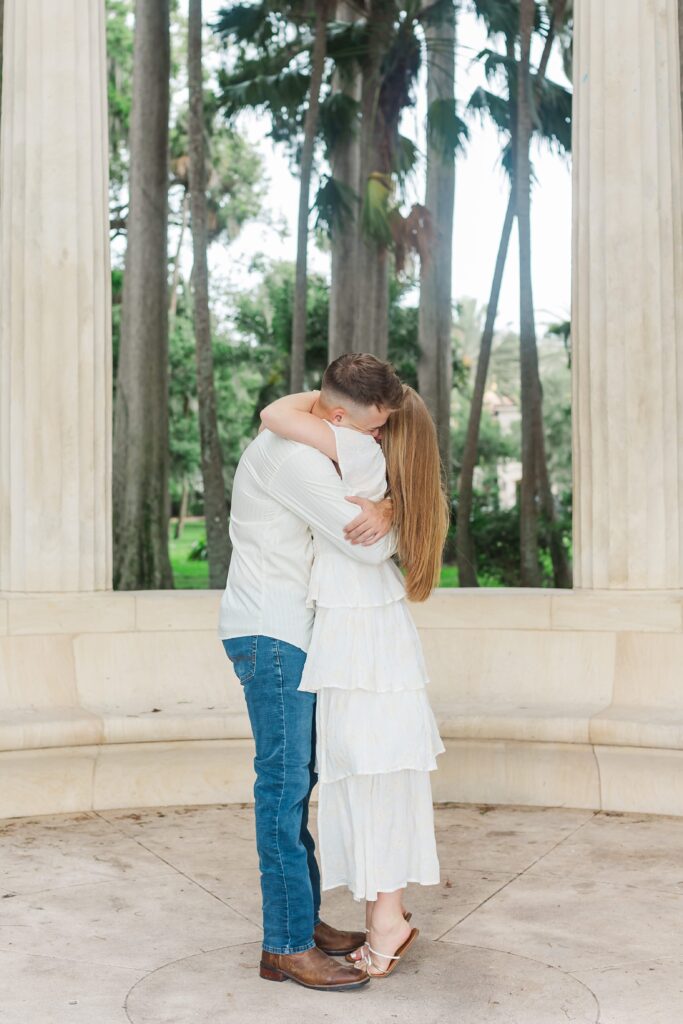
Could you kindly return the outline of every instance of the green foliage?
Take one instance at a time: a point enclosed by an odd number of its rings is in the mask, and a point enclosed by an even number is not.
[[[207,60],[208,73],[204,97],[207,157],[207,191],[209,222],[209,242],[221,237],[230,242],[237,234],[243,223],[260,212],[263,195],[263,172],[262,161],[257,149],[225,122],[220,114],[215,69]],[[133,23],[133,0],[106,0],[110,161],[110,222],[114,234],[123,234],[126,228],[128,171],[128,138],[131,103],[134,34]],[[187,85],[185,76],[186,56],[186,24],[177,2],[171,5],[173,49],[173,65],[170,85],[172,120],[170,128],[171,182],[171,221],[179,217],[178,184],[181,199],[188,186]]]
[[[178,301],[177,313],[172,322],[169,338],[169,430],[171,495],[173,499],[178,499],[184,478],[197,485],[200,474],[200,457],[194,331],[191,310],[189,306],[186,291]]]
[[[108,95],[108,116],[110,163],[109,173],[110,179],[111,205],[118,208],[120,218],[121,192],[127,182],[128,155],[127,151],[132,93],[133,45],[133,9],[132,0],[106,0],[107,91]]]
[[[235,3],[220,10],[212,27],[223,39],[231,39],[239,43],[252,42],[263,45],[269,43],[276,31],[277,22],[274,14],[270,10],[271,5],[267,2],[259,3]]]
[[[551,150],[560,154],[567,154],[571,152],[572,134],[571,130],[572,94],[565,88],[547,79],[543,83],[536,107],[536,115],[537,135]]]
[[[254,420],[256,426],[258,410],[276,398],[287,393],[289,377],[289,356],[292,328],[295,269],[292,263],[275,263],[267,267],[261,284],[253,292],[238,296],[235,326],[238,333],[249,347],[250,359],[261,372],[262,382],[257,397]],[[329,293],[328,285],[322,277],[312,274],[308,279],[307,301],[306,386],[312,388],[319,385],[327,360]]]
[[[419,356],[418,331],[418,318],[419,310],[417,305],[409,305],[402,302],[401,288],[397,280],[391,287],[391,298],[389,310],[389,337],[388,356],[402,381],[417,390],[418,386],[417,375],[417,368]]]
[[[447,99],[436,99],[430,105],[427,112],[427,128],[429,144],[439,152],[443,160],[455,159],[456,155],[464,151],[465,144],[469,138],[469,130],[466,124],[457,114],[456,100]]]
[[[317,214],[315,226],[317,230],[322,230],[329,236],[335,228],[342,226],[347,223],[353,213],[354,206],[358,207],[358,198],[353,189],[330,176],[326,176],[321,180],[314,203]]]
[[[237,113],[246,108],[257,110],[271,109],[274,124],[273,133],[274,137],[283,135],[285,125],[301,124],[301,118],[298,114],[300,108],[307,95],[310,83],[310,75],[300,70],[282,70],[268,74],[261,73],[262,62],[253,62],[255,70],[260,70],[251,77],[247,77],[247,71],[241,71],[239,79],[222,73],[219,78],[219,84],[221,88],[221,101],[226,117],[232,117]]]
[[[509,102],[504,98],[479,85],[473,92],[467,104],[467,112],[478,115],[483,121],[488,117],[500,134],[509,134],[511,129],[511,108]]]
[[[205,540],[205,525],[203,519],[199,521],[190,521],[186,523],[180,538],[175,538],[175,521],[171,521],[169,531],[169,552],[173,574],[175,589],[207,589],[209,585],[208,560],[192,560],[190,556],[195,546]]]
[[[264,2],[253,4],[234,4],[219,11],[214,28],[229,56],[218,75],[220,104],[226,117],[231,118],[245,108],[267,111],[271,119],[271,137],[276,141],[285,142],[295,153],[303,125],[304,105],[310,82],[310,57],[313,39],[307,20],[311,13],[304,3],[275,4]]]
[[[467,0],[467,5],[486,26],[487,34],[494,39],[497,35],[514,36],[517,32],[519,21],[519,0]]]
[[[375,241],[379,246],[390,247],[392,240],[392,236],[389,218],[391,209],[392,183],[390,176],[377,173],[372,173],[368,180],[361,215],[363,229],[366,236]]]
[[[400,187],[404,187],[406,181],[413,175],[417,165],[419,156],[419,150],[414,141],[400,133],[397,137],[393,157],[392,171],[396,176],[397,181]]]
[[[205,90],[204,106],[206,121],[206,160],[208,240],[210,244],[220,240],[229,242],[236,238],[243,224],[257,216],[261,211],[265,191],[263,162],[258,150],[233,128],[216,116],[217,98],[210,90]],[[187,127],[188,121],[188,107],[184,105],[179,108],[171,133],[170,144],[173,177],[172,186],[180,186],[180,202],[189,188],[188,171],[189,167]],[[171,187],[171,196],[179,207],[177,188]],[[177,209],[171,211],[179,219],[181,212]]]
[[[336,146],[342,141],[355,136],[358,130],[360,103],[351,96],[342,92],[335,92],[327,96],[320,105],[319,112],[319,119],[320,129],[328,155],[333,152]]]
[[[490,121],[502,137],[501,164],[511,180],[514,172],[511,143],[516,115],[516,104],[518,69],[517,58],[508,52],[508,46],[514,46],[518,33],[518,2],[510,0],[508,12],[499,0],[475,0],[472,7],[486,26],[491,40],[502,33],[506,42],[506,52],[501,52],[490,46],[483,48],[474,58],[481,63],[489,85],[498,84],[503,89],[501,93],[480,86],[473,91],[466,107],[466,113],[473,117]],[[531,74],[535,85],[531,97],[533,124],[532,138],[559,154],[568,154],[571,150],[571,123],[572,93],[562,85],[545,78],[539,88],[536,73]],[[548,14],[537,4],[535,30],[544,42],[549,25]],[[510,15],[514,6],[515,16]],[[560,40],[564,30],[560,28]]]

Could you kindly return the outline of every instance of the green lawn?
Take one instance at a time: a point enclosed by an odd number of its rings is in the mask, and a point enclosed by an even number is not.
[[[169,539],[170,555],[175,585],[176,589],[208,589],[208,564],[206,560],[195,561],[189,559],[189,554],[196,543],[205,538],[205,530],[203,521],[191,521],[185,525],[181,538],[176,540],[174,536],[175,522],[171,521]],[[443,566],[441,575],[440,586],[446,588],[453,588],[458,586],[458,575],[456,566]]]
[[[174,539],[175,521],[171,521],[169,533],[169,542],[170,556],[174,579],[175,589],[208,589],[208,562],[204,560],[195,561],[189,559],[189,554],[196,543],[205,537],[204,521],[193,521],[186,523],[180,539]]]

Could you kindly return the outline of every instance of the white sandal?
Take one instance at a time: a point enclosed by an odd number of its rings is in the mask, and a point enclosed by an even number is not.
[[[364,962],[363,951],[367,945],[367,942],[365,944],[352,952],[353,953],[346,954],[345,958],[347,962],[354,964]],[[412,912],[406,910],[403,915],[405,921],[408,922],[412,919]],[[364,928],[365,934],[369,934],[370,930],[369,928]],[[362,954],[358,958],[354,954],[358,952]]]
[[[419,935],[419,929],[413,928],[407,938],[396,951],[394,955],[385,954],[373,949],[368,943],[363,949],[367,948],[370,954],[383,957],[391,961],[390,965],[385,970],[381,970],[373,961],[371,955],[364,955],[358,964],[363,963],[366,967],[368,975],[372,978],[383,978],[389,976],[396,967],[398,962]]]

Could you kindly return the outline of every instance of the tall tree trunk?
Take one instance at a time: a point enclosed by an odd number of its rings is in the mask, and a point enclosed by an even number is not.
[[[678,17],[679,39],[679,53],[680,75],[681,111],[683,119],[683,0],[678,0]]]
[[[0,112],[2,105],[2,83],[3,61],[4,31],[4,0],[0,0]]]
[[[535,407],[540,400],[531,267],[530,208],[530,144],[532,128],[530,45],[535,15],[535,0],[520,0],[520,58],[518,69],[516,154],[515,184],[519,241],[520,309],[520,353],[522,428],[522,476],[520,496],[520,556],[522,585],[540,587],[541,577],[538,553],[538,510],[536,498],[538,435],[538,418]]]
[[[118,368],[113,455],[114,586],[120,589],[170,588],[173,584],[168,548],[169,497],[168,492],[168,291],[167,240],[168,138],[170,56],[169,33],[169,0],[138,1],[136,5],[133,86],[130,138],[130,208],[123,294],[121,338]]]
[[[331,277],[329,307],[328,358],[330,362],[343,353],[353,351],[355,326],[357,315],[357,284],[358,280],[357,249],[359,211],[357,198],[353,198],[348,215],[340,222],[333,225],[331,231]],[[352,133],[339,139],[330,155],[331,170],[334,180],[358,197],[360,166],[360,136],[356,126]],[[356,103],[360,103],[361,87],[360,71],[356,69],[345,78],[336,70],[333,82],[333,91],[345,94]],[[335,17],[337,21],[353,22],[356,18],[352,5],[343,0],[337,6]]]
[[[304,124],[304,138],[302,150],[298,218],[296,270],[291,351],[290,390],[294,393],[303,391],[307,312],[307,258],[310,191],[319,108],[320,93],[326,58],[326,35],[329,0],[319,0],[315,5],[315,20],[311,78],[308,103]]]
[[[512,72],[508,71],[507,98],[510,123],[510,143],[512,154],[511,189],[501,234],[482,337],[463,455],[458,491],[458,500],[456,530],[456,553],[460,586],[477,586],[476,565],[476,551],[471,532],[471,520],[474,485],[474,471],[477,463],[478,445],[484,396],[490,361],[500,294],[515,213],[516,191],[514,183],[514,170],[516,147],[517,116],[516,99],[516,83],[512,84]],[[511,68],[515,61],[515,34],[509,34],[506,39],[506,54]]]
[[[369,0],[368,19],[368,45],[362,68],[361,104],[360,179],[358,189],[362,206],[366,203],[369,178],[374,171],[388,175],[391,171],[390,126],[386,125],[379,101],[382,82],[382,64],[390,45],[395,12],[393,0]],[[382,359],[386,359],[388,347],[389,259],[387,247],[364,235],[361,215],[357,251],[358,281],[358,296],[354,347],[356,351],[370,352]]]
[[[557,521],[554,498],[547,464],[542,407],[542,389],[537,354],[536,352],[535,367],[535,378],[533,411],[536,452],[536,473],[539,501],[548,534],[548,540],[553,568],[554,583],[556,587],[567,588],[572,587],[572,574],[568,556]],[[554,0],[550,22],[534,84],[535,97],[539,98],[545,77],[552,48],[558,29],[565,15],[567,0]]]
[[[170,288],[169,307],[169,319],[172,323],[177,313],[178,291],[180,280],[180,262],[183,243],[188,220],[190,198],[188,189],[186,189],[183,196],[181,211],[181,219],[180,230],[173,267],[172,279]]]
[[[536,464],[540,506],[543,516],[553,567],[554,586],[560,588],[572,588],[572,573],[568,556],[558,522],[548,469],[545,447],[544,427],[542,415],[542,388],[539,377],[537,384],[538,398],[534,408],[535,421],[535,433],[537,440]]]
[[[450,423],[452,378],[452,267],[455,164],[453,156],[445,152],[442,141],[428,137],[425,205],[432,216],[436,235],[434,250],[421,275],[418,329],[419,350],[418,375],[419,391],[435,421],[446,487],[450,490],[451,462],[451,427]],[[425,28],[428,66],[427,93],[428,110],[434,102],[453,102],[455,97],[455,6],[450,3],[445,6],[440,20],[429,21]]]
[[[477,457],[482,408],[491,354],[495,323],[505,266],[515,214],[514,188],[512,186],[501,234],[484,326],[482,334],[464,447],[458,491],[456,534],[456,546],[459,581],[459,586],[477,586],[475,555],[470,526],[473,498],[473,480]]]
[[[225,587],[231,548],[228,529],[228,513],[223,472],[223,463],[218,431],[216,407],[208,289],[206,175],[204,136],[202,58],[202,0],[190,0],[188,18],[189,145],[189,173],[193,254],[194,322],[196,347],[197,385],[201,457],[210,588]]]

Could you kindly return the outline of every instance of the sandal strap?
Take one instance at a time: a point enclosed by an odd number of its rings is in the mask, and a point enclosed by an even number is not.
[[[385,954],[378,951],[372,948],[368,942],[367,946],[369,951],[375,955],[384,957],[391,960],[399,960],[400,956]]]

